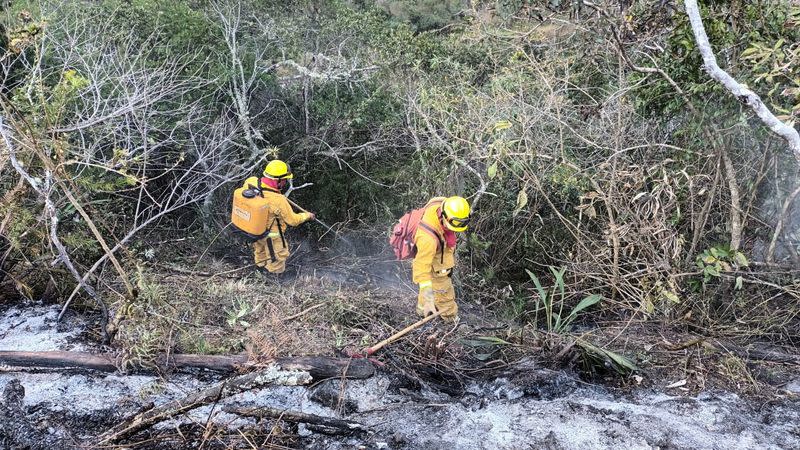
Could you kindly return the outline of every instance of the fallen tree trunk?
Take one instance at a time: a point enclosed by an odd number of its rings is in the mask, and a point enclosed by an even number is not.
[[[792,354],[776,350],[755,348],[751,346],[747,347],[739,346],[729,342],[716,341],[720,348],[745,360],[764,361],[787,364],[800,365],[800,355]]]
[[[276,408],[264,407],[243,407],[229,406],[222,409],[225,412],[248,417],[277,419],[289,422],[303,423],[328,427],[337,429],[347,433],[358,432],[366,432],[370,429],[361,423],[340,419],[299,412],[281,410]]]
[[[85,352],[73,352],[57,351],[35,352],[0,351],[0,364],[20,368],[79,368],[111,372],[117,371],[121,363],[114,354],[93,354]],[[367,360],[342,358],[306,356],[276,358],[275,363],[286,370],[301,370],[310,373],[314,379],[341,377],[364,379],[374,375],[374,368]],[[198,368],[222,372],[232,372],[246,366],[248,359],[246,355],[208,355],[177,354],[158,358],[156,366],[165,370],[174,370]],[[133,367],[134,371],[148,371],[153,369],[145,367]]]
[[[209,388],[183,398],[149,410],[129,418],[98,437],[98,446],[113,444],[148,428],[157,423],[175,416],[239,393],[272,385],[280,385],[293,386],[307,384],[313,379],[308,372],[296,370],[282,370],[278,365],[273,365],[265,369],[228,379]]]
[[[701,345],[712,351],[724,351],[743,359],[747,361],[763,361],[788,364],[800,365],[800,355],[794,354],[772,349],[764,348],[758,348],[751,346],[745,347],[737,345],[731,342],[716,340],[716,344],[709,343],[706,338],[700,337],[681,343],[674,345],[664,345],[664,348],[669,351],[677,351],[684,350],[697,345]]]

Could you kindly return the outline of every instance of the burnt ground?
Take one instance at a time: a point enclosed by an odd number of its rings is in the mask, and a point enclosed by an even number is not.
[[[163,423],[131,439],[125,448],[386,448],[396,449],[443,448],[661,448],[800,448],[799,410],[800,376],[794,363],[747,359],[716,338],[699,336],[660,322],[583,324],[571,335],[552,335],[518,323],[505,290],[477,294],[462,291],[460,327],[430,324],[381,351],[376,358],[381,365],[376,376],[367,380],[321,380],[311,387],[277,387],[240,394]],[[291,266],[298,276],[286,281],[253,271],[246,248],[224,247],[199,254],[190,247],[164,247],[139,271],[140,303],[121,332],[117,349],[130,361],[144,362],[163,349],[188,353],[248,353],[255,361],[288,355],[345,355],[356,352],[414,321],[415,290],[408,278],[409,268],[394,261],[375,241],[351,239],[330,249],[308,240],[297,247]],[[4,367],[0,372],[0,391],[17,380],[26,392],[16,413],[9,412],[10,400],[3,400],[6,416],[12,415],[48,446],[55,448],[51,441],[91,446],[93,437],[137,411],[191,394],[220,380],[214,373],[144,375],[104,374],[81,371],[22,371]],[[55,324],[56,306],[31,304],[4,307],[0,319],[0,350],[100,350],[93,341],[96,331],[89,312],[78,303],[64,324]],[[369,426],[369,433],[343,435],[325,427],[239,417],[220,411],[224,405],[272,406],[359,422]],[[577,336],[625,356],[640,366],[638,372],[618,374],[609,360],[585,354],[572,343]],[[0,448],[17,448],[11,437],[0,431]]]

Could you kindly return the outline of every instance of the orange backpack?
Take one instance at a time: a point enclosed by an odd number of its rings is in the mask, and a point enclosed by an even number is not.
[[[438,245],[437,250],[443,247],[444,243],[438,233],[428,225],[422,222],[423,216],[427,208],[436,203],[442,201],[437,198],[429,202],[425,207],[413,210],[403,215],[393,229],[389,238],[389,242],[398,260],[403,260],[415,257],[417,250],[414,240],[417,229],[421,228],[437,239]]]
[[[251,186],[237,188],[234,192],[232,203],[231,222],[237,234],[243,237],[249,242],[253,242],[263,238],[269,233],[268,218],[270,210],[259,188]]]

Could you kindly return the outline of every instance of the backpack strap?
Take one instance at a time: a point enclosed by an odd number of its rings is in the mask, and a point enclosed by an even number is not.
[[[266,240],[267,246],[269,253],[271,262],[274,263],[278,260],[277,259],[272,240],[271,238],[267,238]]]
[[[281,243],[283,248],[287,248],[286,243],[284,235],[282,228],[280,219],[276,216],[268,229],[268,232],[271,232],[272,227],[276,224],[277,224],[278,233],[281,239]],[[271,243],[270,246],[271,248]]]
[[[437,239],[437,251],[441,251],[441,262],[443,265],[445,243],[443,239],[434,229],[424,222],[420,221],[419,226],[429,234]]]

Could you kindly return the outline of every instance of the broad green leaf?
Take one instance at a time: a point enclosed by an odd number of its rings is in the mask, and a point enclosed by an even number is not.
[[[570,313],[566,319],[561,326],[562,328],[567,329],[572,322],[577,316],[581,311],[591,306],[596,304],[601,301],[602,297],[597,294],[593,294],[581,300],[581,301]],[[561,318],[557,319],[556,327],[558,330],[560,322],[560,319]]]
[[[635,364],[635,363],[626,357],[617,353],[608,350],[604,350],[605,352],[615,363],[631,372],[638,371],[639,369]]]
[[[488,344],[499,345],[511,345],[511,343],[504,340],[500,338],[493,336],[480,336],[475,339],[481,341],[482,341]]]
[[[600,356],[609,358],[614,364],[617,371],[622,373],[639,371],[639,368],[629,359],[619,354],[596,346],[582,339],[578,339],[577,344],[585,350]]]
[[[593,294],[581,300],[581,301],[572,311],[570,315],[577,315],[581,311],[600,302],[602,298],[599,294]]]
[[[744,254],[740,252],[736,252],[734,258],[735,261],[738,266],[742,267],[746,267],[750,264],[748,260]]]
[[[759,51],[760,50],[756,47],[750,47],[746,49],[739,55],[743,58],[747,58],[747,57],[752,55]]]
[[[546,302],[547,300],[547,295],[546,291],[542,286],[538,278],[530,271],[526,269],[526,272],[534,283],[536,287],[538,293],[540,297],[540,300]],[[537,310],[538,308],[538,300],[537,302]]]
[[[714,264],[717,260],[717,258],[713,256],[709,255],[702,258],[702,261],[707,264]]]
[[[494,179],[496,177],[497,173],[497,162],[495,161],[488,167],[487,174],[490,179]]]
[[[678,295],[674,292],[669,290],[664,290],[661,292],[661,296],[673,303],[680,303],[680,299]]]

